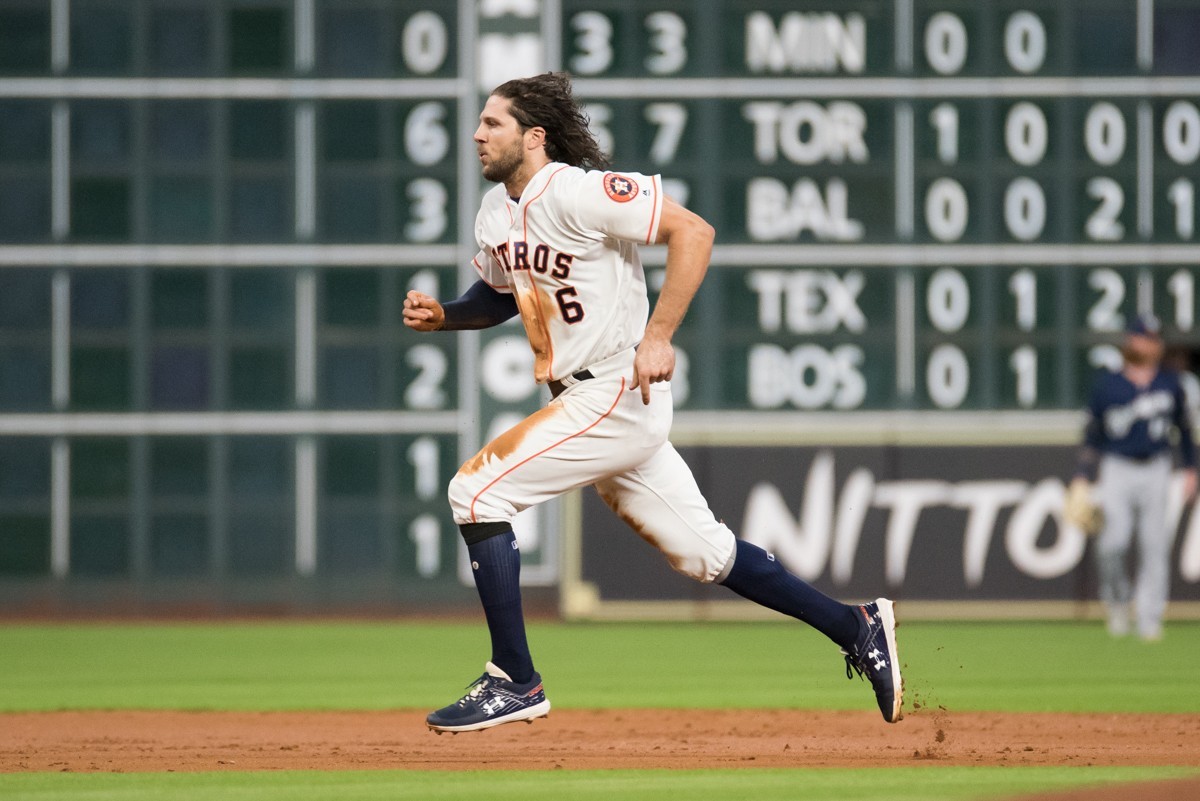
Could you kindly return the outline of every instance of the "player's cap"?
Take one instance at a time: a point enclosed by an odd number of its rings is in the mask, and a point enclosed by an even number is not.
[[[1147,313],[1143,313],[1134,318],[1127,327],[1127,334],[1158,338],[1161,336],[1161,325],[1158,319],[1153,314]]]

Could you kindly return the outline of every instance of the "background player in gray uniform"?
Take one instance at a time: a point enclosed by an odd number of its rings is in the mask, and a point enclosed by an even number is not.
[[[498,185],[483,198],[474,231],[480,249],[472,264],[481,278],[460,298],[445,304],[414,290],[407,294],[403,315],[406,326],[420,332],[490,327],[519,314],[535,356],[535,379],[551,388],[552,402],[491,442],[461,467],[449,486],[449,500],[467,548],[492,640],[492,657],[465,697],[428,715],[427,726],[440,733],[474,730],[544,716],[551,707],[527,644],[519,587],[520,556],[511,523],[519,511],[575,488],[594,485],[610,508],[665,555],[674,569],[699,581],[720,583],[746,598],[809,623],[843,649],[848,677],[853,669],[870,680],[885,721],[901,718],[902,688],[891,600],[848,606],[828,597],[786,571],[772,555],[735,537],[711,512],[686,464],[668,441],[673,405],[669,386],[676,362],[671,340],[707,270],[715,232],[703,219],[661,194],[661,177],[599,170],[606,162],[563,74],[546,74],[503,84],[487,100],[474,136],[484,177]],[[637,243],[667,244],[666,279],[651,316]]]
[[[1136,610],[1137,634],[1148,642],[1161,638],[1170,580],[1170,554],[1174,536],[1165,520],[1172,472],[1171,431],[1177,429],[1181,464],[1184,469],[1184,500],[1189,500],[1196,491],[1197,476],[1190,410],[1178,373],[1162,366],[1163,344],[1156,319],[1147,315],[1137,318],[1127,331],[1122,349],[1123,365],[1119,372],[1103,371],[1095,382],[1088,409],[1089,416],[1072,492],[1077,495],[1086,482],[1096,481],[1095,492],[1104,514],[1096,545],[1100,598],[1106,606],[1109,630],[1115,637],[1130,633],[1130,602]],[[1135,531],[1137,536],[1137,567],[1132,587],[1126,563]]]

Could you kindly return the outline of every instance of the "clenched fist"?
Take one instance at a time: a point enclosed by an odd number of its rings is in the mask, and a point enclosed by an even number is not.
[[[414,330],[422,332],[428,332],[440,330],[445,325],[445,315],[442,305],[435,299],[416,290],[410,290],[407,294],[403,306],[403,321],[406,326]]]

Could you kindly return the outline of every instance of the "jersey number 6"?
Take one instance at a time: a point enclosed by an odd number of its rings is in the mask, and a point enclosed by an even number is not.
[[[555,295],[561,314],[563,320],[570,325],[578,322],[584,318],[584,310],[582,306],[578,301],[569,299],[577,296],[577,292],[575,288],[570,286],[560,288],[556,291]]]

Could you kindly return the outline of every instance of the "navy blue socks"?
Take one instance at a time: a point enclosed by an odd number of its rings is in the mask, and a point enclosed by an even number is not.
[[[746,541],[738,540],[734,564],[722,584],[742,596],[761,605],[806,622],[842,647],[853,645],[858,639],[860,632],[859,614],[856,607],[843,604],[825,595],[807,583],[789,573],[771,554]]]
[[[509,525],[485,523],[461,525],[467,545],[475,582],[486,617],[492,644],[492,662],[506,672],[515,683],[524,684],[532,678],[534,670],[526,636],[519,585],[520,555],[514,533]],[[493,534],[487,529],[470,530],[474,526],[494,527],[503,525],[503,533]],[[481,540],[471,535],[484,534]]]

